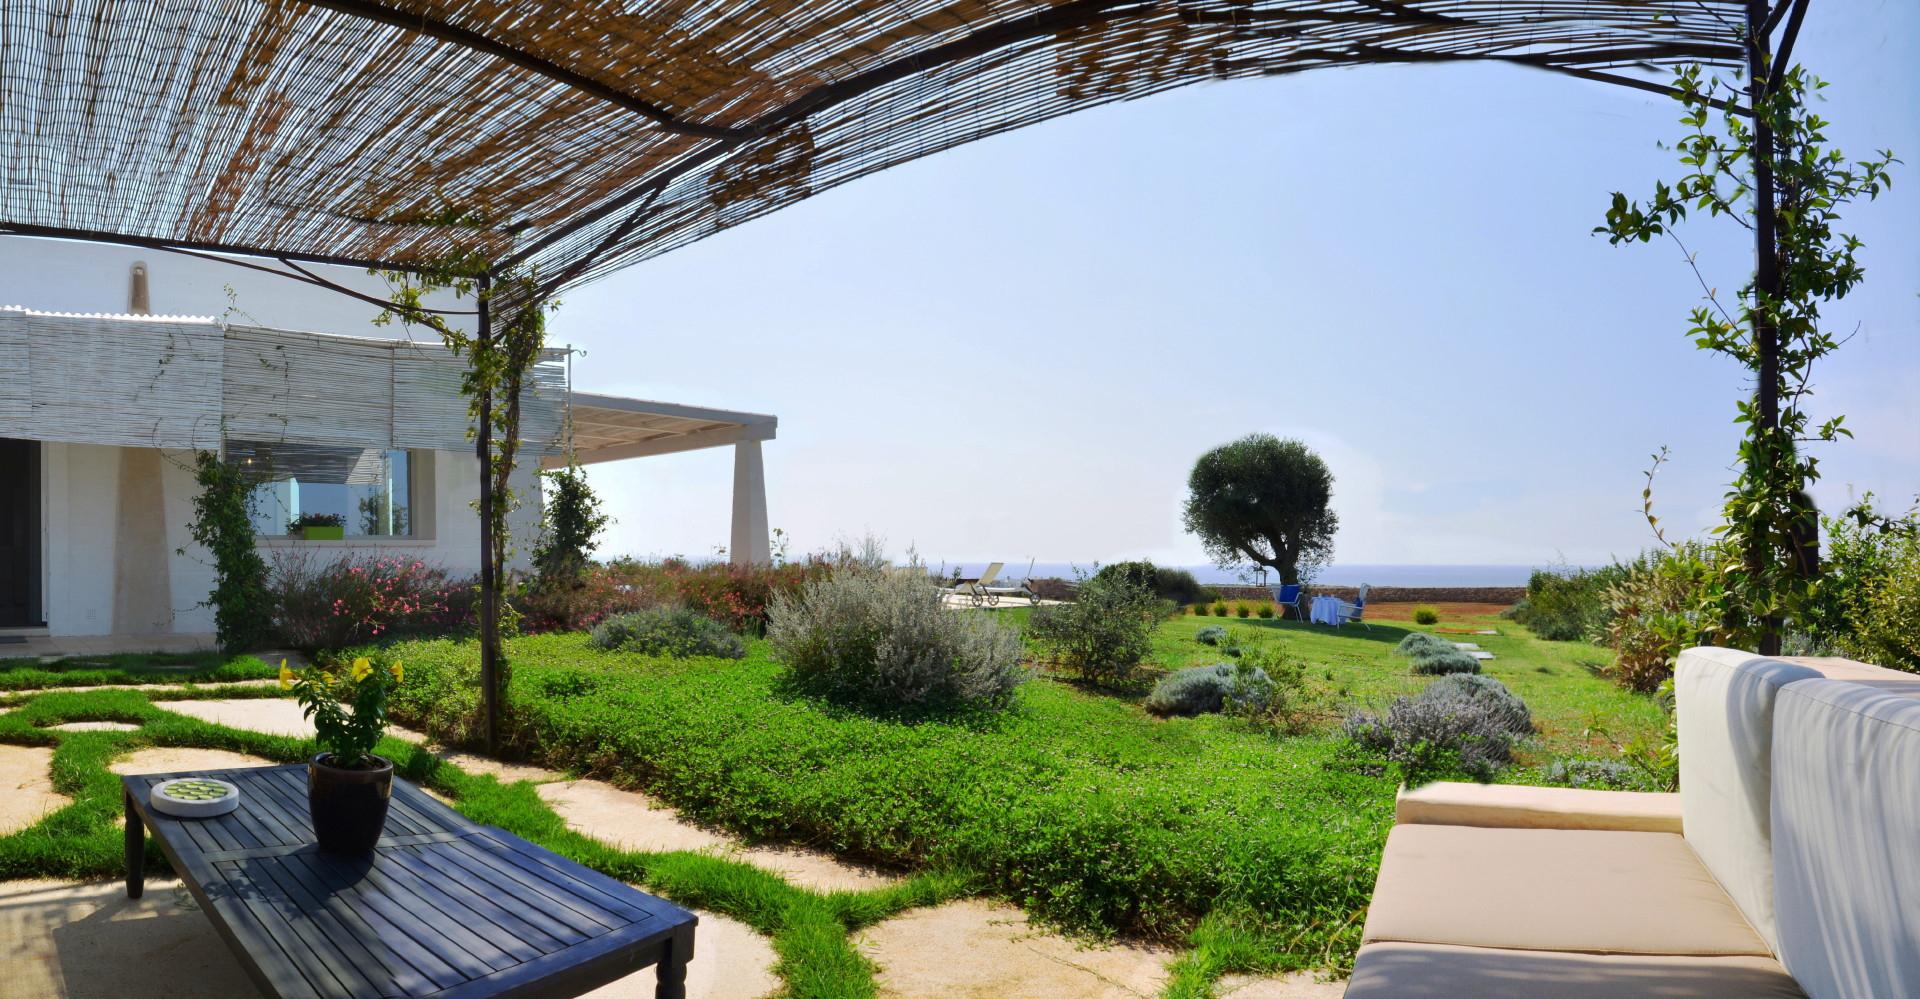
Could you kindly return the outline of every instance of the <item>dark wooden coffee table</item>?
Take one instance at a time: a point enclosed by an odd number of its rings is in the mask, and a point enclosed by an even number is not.
[[[405,781],[395,779],[385,834],[370,857],[348,857],[320,852],[313,844],[304,765],[125,776],[127,895],[141,896],[147,829],[263,993],[281,999],[296,997],[573,997],[655,964],[658,999],[682,999],[697,920],[694,914],[492,827],[478,825]],[[227,816],[182,820],[149,808],[151,786],[181,776],[214,776],[239,786],[242,805]]]

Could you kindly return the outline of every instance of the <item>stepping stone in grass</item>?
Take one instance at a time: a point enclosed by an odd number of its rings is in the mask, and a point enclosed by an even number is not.
[[[1469,651],[1469,655],[1478,660],[1491,660],[1496,657],[1493,653],[1485,651]]]
[[[1454,642],[1453,645],[1457,648],[1466,651],[1476,651],[1480,649],[1479,645],[1475,643],[1465,642]]]

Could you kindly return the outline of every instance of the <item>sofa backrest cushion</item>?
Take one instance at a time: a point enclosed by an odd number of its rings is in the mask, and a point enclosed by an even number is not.
[[[1920,782],[1920,677],[1912,685],[1876,689],[1845,680],[1800,682],[1782,691],[1776,705],[1773,754],[1772,841],[1780,960],[1813,999],[1876,996],[1920,996]]]
[[[1775,700],[1785,685],[1819,677],[1814,669],[1730,649],[1704,647],[1686,650],[1677,658],[1675,684],[1684,836],[1762,938],[1778,953],[1779,942],[1775,928],[1769,826],[1771,769]]]

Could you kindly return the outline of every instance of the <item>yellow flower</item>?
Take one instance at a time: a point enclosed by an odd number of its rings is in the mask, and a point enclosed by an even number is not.
[[[282,689],[291,689],[295,678],[295,673],[287,666],[287,660],[283,658],[280,663],[279,668],[279,683]]]
[[[323,671],[321,675],[325,684],[332,685],[335,681],[334,675],[330,672]]]
[[[351,667],[351,675],[354,681],[358,682],[366,679],[372,672],[372,667],[369,660],[365,657],[359,657],[354,660]]]
[[[395,682],[401,682],[404,676],[403,665],[400,661],[397,661],[389,668]]]

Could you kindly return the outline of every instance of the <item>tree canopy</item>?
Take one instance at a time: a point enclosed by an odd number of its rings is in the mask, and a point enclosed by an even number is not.
[[[1338,518],[1330,507],[1334,477],[1325,462],[1302,442],[1256,433],[1206,452],[1196,462],[1189,478],[1189,495],[1183,512],[1186,529],[1200,538],[1210,558],[1223,569],[1255,564],[1275,570],[1283,583],[1297,583],[1330,561]]]

